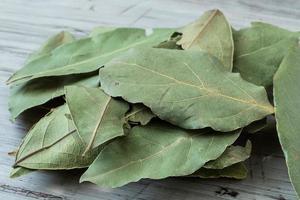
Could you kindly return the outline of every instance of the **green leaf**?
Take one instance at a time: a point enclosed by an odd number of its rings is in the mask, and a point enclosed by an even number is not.
[[[124,135],[123,126],[125,122],[124,118],[125,114],[129,108],[128,104],[123,101],[114,99],[106,94],[99,88],[90,88],[75,86],[69,86],[65,88],[66,100],[73,120],[79,135],[85,143],[86,148],[84,154],[90,150],[95,148],[108,141],[116,137]]]
[[[228,71],[232,71],[234,46],[233,41],[232,30],[230,25],[221,11],[217,10],[211,10],[206,12],[196,21],[184,27],[182,31],[183,34],[181,39],[176,43],[182,46],[183,49],[188,49],[201,50],[206,51],[215,56],[222,62],[224,66]]]
[[[36,170],[34,170],[22,167],[17,167],[12,169],[10,174],[10,178],[17,178],[21,176],[25,175],[34,171]]]
[[[130,48],[140,46],[146,46],[151,47],[164,40],[170,36],[174,29],[154,29],[154,32],[148,36],[145,34],[145,30],[134,28],[118,28],[111,31],[106,31],[91,37],[78,40],[55,49],[48,55],[43,56],[28,63],[21,69],[11,76],[7,83],[18,83],[31,80],[39,77],[56,76],[85,73],[97,70],[113,58]]]
[[[300,136],[299,132],[300,128],[300,90],[299,92],[300,84],[300,78],[299,80],[300,68],[299,64],[300,62],[300,46],[289,52],[282,62],[274,78],[274,91],[275,113],[276,118],[277,122],[277,129],[280,141],[286,160],[288,168],[289,175],[292,183],[299,197],[300,197],[300,152]]]
[[[299,33],[294,33],[278,27],[269,24],[258,22],[254,22],[251,27],[239,30],[234,32],[234,38],[235,44],[234,71],[239,72],[244,79],[258,85],[261,85],[266,87],[272,85],[273,81],[273,77],[279,66],[282,60],[289,50],[291,48],[297,45],[298,41]]]
[[[64,86],[71,85],[81,85],[89,87],[95,87],[99,86],[99,81],[98,72],[96,75],[93,71],[92,73],[88,73],[79,75],[65,76],[59,77],[43,78],[32,80],[23,84],[18,85],[14,85],[11,87],[8,106],[11,113],[12,120],[15,120],[19,114],[30,108],[43,104],[51,100],[64,94]]]
[[[163,122],[159,123],[157,122],[142,126],[137,126],[133,128],[130,134],[126,137],[121,138],[107,145],[87,170],[81,177],[80,182],[89,181],[97,184],[101,186],[118,187],[126,184],[130,182],[135,182],[143,178],[159,179],[171,176],[182,176],[191,174],[204,165],[207,161],[215,159],[223,153],[227,146],[233,143],[239,135],[240,131],[236,131],[224,134],[216,133],[210,129],[206,129],[190,131],[173,126]]]
[[[204,165],[204,168],[209,169],[221,169],[226,168],[237,163],[244,161],[250,157],[251,151],[252,146],[250,141],[247,141],[247,142],[245,147],[239,146],[229,146],[223,153],[220,157],[215,160],[210,161]]]
[[[266,92],[264,88],[247,82],[242,79],[239,74],[228,72],[216,58],[204,52],[196,51],[184,51],[153,48],[139,48],[131,50],[109,63],[101,69],[99,74],[102,88],[106,93],[114,97],[119,96],[132,103],[142,103],[151,109],[158,117],[181,127],[189,129],[197,129],[207,127],[211,127],[216,130],[225,132],[237,129],[246,126],[252,122],[262,118],[269,114],[273,113],[273,108],[268,101]]]
[[[54,98],[61,96],[64,92],[63,87],[66,85],[77,84],[81,84],[89,86],[94,87],[98,86],[99,82],[96,76],[89,78],[95,73],[91,73],[78,76],[68,76],[56,78],[46,79],[41,79],[30,81],[30,82],[12,86],[10,91],[9,102],[9,109],[11,113],[11,119],[14,121],[20,113],[28,109],[45,103]],[[48,39],[44,45],[36,52],[32,54],[29,58],[27,62],[33,61],[33,60],[48,54],[54,49],[59,46],[63,44],[71,42],[75,40],[71,34],[67,32],[61,32]]]
[[[66,169],[83,168],[89,166],[96,156],[98,155],[100,148],[89,152],[82,157],[85,147],[75,129],[73,122],[70,120],[68,107],[65,104],[57,108],[44,117],[35,125],[32,128],[25,137],[20,147],[16,157],[16,161],[14,167],[23,167],[31,169],[36,169],[57,170]]]
[[[64,44],[75,41],[75,40],[74,36],[71,33],[64,31],[61,32],[51,37],[43,44],[41,48],[29,56],[27,63],[40,57],[50,53],[52,50]]]
[[[133,104],[131,110],[126,114],[125,119],[127,121],[130,123],[140,123],[141,125],[145,125],[149,123],[151,119],[155,117],[155,116],[150,109],[142,104]]]
[[[202,168],[194,173],[194,174],[188,176],[190,177],[209,178],[226,178],[243,179],[247,178],[247,174],[248,172],[247,168],[244,163],[241,162],[227,167],[222,169],[210,169]]]

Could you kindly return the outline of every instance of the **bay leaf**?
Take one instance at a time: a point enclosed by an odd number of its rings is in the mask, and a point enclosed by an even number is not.
[[[182,176],[191,174],[204,165],[207,161],[215,159],[221,155],[225,150],[227,146],[232,144],[239,136],[240,130],[223,134],[217,133],[210,129],[194,130],[185,130],[171,125],[164,122],[156,122],[143,126],[136,126],[131,129],[131,133],[127,136],[114,141],[106,146],[82,176],[79,182],[89,181],[101,186],[112,187],[118,187],[126,184],[130,182],[135,182],[143,178],[159,179],[171,176]]]
[[[14,84],[42,77],[67,75],[84,73],[94,71],[98,69],[113,58],[130,48],[140,46],[147,46],[151,47],[162,41],[163,41],[169,37],[173,31],[173,29],[155,29],[151,35],[146,36],[145,30],[136,28],[118,28],[111,31],[106,31],[91,37],[78,40],[64,45],[51,51],[51,54],[43,56],[28,63],[22,68],[12,75],[7,82],[9,84],[14,83]]]
[[[151,120],[151,119],[155,117],[155,116],[150,109],[142,104],[133,104],[131,110],[126,114],[125,119],[130,123],[138,123],[142,125],[144,125],[148,124]]]
[[[234,46],[231,26],[223,14],[220,10],[211,10],[204,13],[199,19],[192,23],[186,26],[182,30],[182,38],[176,43],[181,45],[183,49],[193,49],[206,51],[215,56],[222,62],[224,66],[228,71],[232,71],[233,59]]]
[[[240,162],[242,163],[237,163],[235,164],[222,169],[210,169],[202,168],[191,175],[188,176],[190,177],[209,178],[228,178],[239,179],[243,179],[247,178],[247,174],[248,172],[247,168],[244,163]]]
[[[227,148],[222,154],[222,155],[215,160],[210,161],[203,166],[204,168],[209,169],[223,169],[235,164],[238,163],[242,162],[246,160],[250,157],[251,151],[252,146],[250,141],[248,140],[245,147],[239,146],[234,146],[232,145]]]
[[[102,89],[108,94],[115,97],[122,97],[131,103],[142,103],[151,109],[153,113],[160,118],[178,126],[189,129],[197,129],[207,127],[211,127],[215,130],[226,132],[243,127],[272,113],[273,113],[273,108],[268,101],[266,92],[263,87],[255,85],[243,80],[238,73],[229,73],[219,61],[219,60],[205,52],[195,51],[186,51],[151,48],[138,48],[130,50],[106,65],[105,67],[100,69],[100,80]]]
[[[90,88],[79,86],[69,86],[65,88],[66,101],[68,105],[72,118],[77,130],[79,135],[84,142],[86,147],[84,153],[85,154],[90,150],[95,148],[108,141],[119,136],[123,136],[124,134],[123,126],[125,122],[124,118],[125,114],[129,108],[129,105],[124,101],[115,99],[111,97],[106,94],[99,88]]]
[[[34,169],[57,170],[66,169],[83,168],[89,166],[96,156],[98,155],[100,148],[89,152],[82,157],[85,147],[76,131],[73,122],[68,118],[69,112],[68,108],[66,104],[64,105],[52,110],[52,111],[35,124],[25,137],[20,147],[16,157],[16,161],[14,167],[22,167],[30,169]]]
[[[29,56],[29,57],[26,62],[28,62],[27,63],[44,55],[48,54],[54,49],[62,45],[70,42],[75,41],[75,40],[74,36],[70,33],[65,31],[62,31],[52,36],[43,44],[41,48]]]
[[[10,178],[17,178],[21,176],[25,175],[34,171],[35,171],[35,170],[22,167],[17,167],[12,169],[10,174]]]
[[[19,85],[14,85],[11,87],[8,104],[11,115],[11,119],[14,121],[21,113],[30,108],[41,105],[51,100],[64,94],[64,86],[73,85],[82,85],[88,87],[99,87],[99,80],[98,73],[92,72],[78,75],[63,76],[59,77],[43,78],[36,79]]]
[[[297,45],[298,41],[299,33],[291,32],[287,30],[268,24],[259,22],[252,23],[250,28],[246,28],[234,32],[235,55],[234,58],[234,71],[239,72],[244,79],[258,85],[261,85],[267,87],[272,85],[273,81],[273,77],[279,66],[282,60],[289,50],[291,48]]]
[[[49,79],[47,78],[30,81],[19,85],[15,85],[10,88],[10,92],[8,105],[11,113],[11,120],[14,121],[20,113],[28,109],[45,103],[52,99],[57,97],[63,95],[64,91],[63,88],[65,85],[76,84],[81,84],[89,86],[94,87],[98,86],[99,82],[96,77],[90,78],[95,73],[88,73],[81,76],[69,76]],[[49,38],[41,48],[37,51],[32,54],[27,61],[28,62],[48,54],[54,49],[64,44],[71,42],[75,40],[73,36],[68,32],[63,31]]]
[[[299,132],[300,128],[300,81],[299,77],[300,71],[300,46],[298,45],[297,47],[290,51],[288,55],[284,59],[275,75],[274,80],[274,93],[275,111],[275,115],[277,123],[277,130],[279,138],[285,157],[287,164],[289,175],[292,183],[299,198],[300,196],[300,151],[300,136]]]

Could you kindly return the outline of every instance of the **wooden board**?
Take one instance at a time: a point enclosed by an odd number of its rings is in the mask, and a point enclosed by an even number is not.
[[[250,171],[248,179],[243,181],[222,180],[205,180],[186,178],[170,178],[163,180],[144,180],[116,189],[101,188],[91,184],[78,184],[79,175],[83,171],[51,172],[38,172],[16,179],[7,178],[14,159],[6,153],[15,150],[34,119],[22,116],[27,120],[20,119],[14,124],[9,121],[9,114],[7,107],[8,88],[4,83],[13,72],[21,67],[29,53],[37,49],[41,43],[54,33],[63,30],[72,31],[78,38],[88,34],[91,29],[99,25],[146,27],[175,27],[183,25],[195,19],[208,9],[218,8],[223,11],[235,28],[247,26],[250,21],[258,20],[273,23],[294,30],[299,30],[300,24],[300,0],[258,0],[254,1],[240,0],[223,1],[219,0],[126,0],[51,0],[47,1],[35,0],[0,0],[0,142],[0,199],[14,200],[21,199],[29,200],[36,199],[83,199],[92,200],[96,199],[111,200],[153,200],[157,199],[188,200],[200,199],[207,200],[231,199],[250,200],[292,200],[297,199],[288,178],[285,162],[281,152],[274,132],[269,135],[259,135],[254,137],[253,141],[256,148],[256,154],[248,163]]]

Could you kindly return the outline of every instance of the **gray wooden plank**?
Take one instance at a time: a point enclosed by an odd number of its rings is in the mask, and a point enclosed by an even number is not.
[[[277,143],[276,137],[272,137],[274,142],[267,146],[258,144],[267,139],[259,136],[255,141],[258,150],[257,155],[251,158],[248,163],[250,170],[249,177],[245,181],[219,180],[205,180],[182,178],[171,178],[163,180],[144,180],[116,189],[108,189],[89,184],[78,184],[79,174],[83,171],[63,172],[36,172],[17,179],[10,179],[8,175],[14,159],[6,154],[15,149],[20,142],[33,119],[19,120],[14,124],[9,121],[9,114],[7,107],[8,88],[3,82],[16,70],[21,67],[28,55],[37,48],[47,37],[61,30],[69,30],[78,37],[86,35],[92,28],[100,25],[146,27],[175,27],[183,25],[197,18],[207,9],[218,8],[224,12],[235,28],[245,27],[252,21],[267,21],[296,31],[300,26],[300,1],[296,0],[281,1],[277,0],[263,0],[259,1],[235,0],[230,1],[212,0],[208,1],[198,0],[153,0],[149,1],[135,0],[98,0],[66,0],[62,1],[58,0],[45,1],[33,0],[0,0],[0,119],[0,199],[94,199],[113,200],[136,199],[144,200],[165,199],[201,199],[205,200],[216,199],[266,200],[277,199],[297,199],[288,178],[284,159]]]

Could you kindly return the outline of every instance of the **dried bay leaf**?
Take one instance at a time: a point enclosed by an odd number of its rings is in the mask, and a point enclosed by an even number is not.
[[[65,88],[66,100],[74,123],[79,135],[85,143],[85,149],[84,154],[90,150],[95,148],[108,141],[119,136],[123,136],[124,134],[123,126],[125,122],[124,118],[125,114],[129,108],[129,105],[125,102],[121,100],[114,99],[106,94],[99,88],[89,88],[77,86],[69,86]]]
[[[154,29],[153,33],[148,36],[145,34],[145,30],[136,28],[118,28],[111,31],[105,31],[92,37],[81,39],[64,45],[51,51],[51,54],[40,57],[28,63],[21,69],[12,75],[7,82],[16,84],[22,82],[27,81],[41,77],[56,76],[85,73],[97,70],[113,58],[130,48],[140,46],[147,46],[151,47],[164,40],[170,36],[174,29]]]
[[[274,112],[273,108],[268,101],[266,92],[264,88],[244,81],[238,74],[228,72],[216,58],[204,52],[196,51],[184,51],[153,48],[138,48],[130,50],[114,60],[101,69],[99,74],[102,88],[106,93],[114,97],[119,96],[132,103],[142,103],[151,109],[153,113],[160,118],[178,126],[189,129],[197,129],[207,127],[211,127],[215,130],[226,132],[240,128],[245,126]]]
[[[245,179],[247,176],[248,171],[247,168],[244,163],[240,162],[242,163],[237,163],[235,164],[222,169],[210,169],[202,168],[197,171],[193,174],[189,175],[189,177],[209,178],[228,178],[241,179]]]
[[[252,146],[250,141],[247,141],[246,145],[245,147],[239,146],[234,146],[232,145],[227,148],[220,157],[215,160],[210,161],[203,166],[204,168],[209,169],[223,169],[235,164],[238,163],[242,162],[246,160],[250,157],[251,151]]]
[[[20,147],[16,157],[16,161],[14,167],[22,167],[30,169],[34,169],[57,170],[66,169],[83,168],[89,166],[99,152],[100,148],[89,152],[82,157],[85,147],[76,131],[73,122],[68,118],[69,113],[68,106],[65,104],[57,108],[41,119],[28,133],[25,137]]]
[[[99,82],[95,76],[90,78],[90,76],[96,75],[93,73],[88,73],[81,76],[69,76],[57,78],[45,79],[40,79],[31,81],[19,85],[15,85],[10,88],[9,103],[8,102],[9,109],[11,113],[11,119],[14,121],[19,114],[28,109],[45,103],[52,99],[57,97],[63,95],[64,91],[63,88],[65,85],[76,84],[81,84],[89,86],[94,87],[98,86]],[[68,32],[63,31],[49,38],[41,48],[37,51],[32,54],[27,61],[27,63],[33,60],[48,54],[54,49],[64,44],[71,42],[75,40],[73,36]]]
[[[300,133],[299,135],[300,125],[300,81],[299,77],[300,71],[300,45],[298,47],[289,52],[289,54],[285,57],[280,66],[274,77],[274,93],[275,111],[275,115],[277,122],[277,130],[279,138],[285,157],[287,165],[290,178],[295,190],[299,198],[300,196],[300,151]]]
[[[48,54],[54,49],[62,45],[70,42],[75,41],[75,40],[74,36],[70,33],[65,31],[63,31],[56,34],[51,37],[43,44],[41,48],[29,56],[28,60],[25,62],[27,63],[44,55]]]
[[[179,176],[188,175],[194,172],[205,164],[208,160],[213,160],[220,156],[225,150],[227,146],[231,145],[239,136],[240,130],[231,132],[224,134],[217,133],[210,129],[194,130],[185,130],[171,125],[164,122],[156,122],[143,126],[136,126],[131,129],[131,133],[127,137],[120,138],[107,145],[90,166],[86,172],[81,176],[80,182],[89,181],[97,184],[101,186],[118,187],[126,184],[130,182],[135,182],[143,178],[159,179],[171,176]]]
[[[150,109],[142,104],[133,104],[131,110],[126,114],[125,119],[127,121],[130,123],[140,123],[141,125],[145,125],[149,123],[151,120],[151,119],[155,117],[155,116]]]
[[[60,77],[42,78],[37,79],[18,85],[14,85],[11,87],[8,106],[11,113],[12,120],[15,120],[19,114],[30,108],[43,104],[49,101],[54,98],[64,95],[64,86],[71,85],[82,85],[88,87],[99,87],[99,80],[98,73],[92,72],[91,73],[87,73],[79,75],[65,76]]]
[[[25,175],[34,171],[35,171],[35,170],[22,167],[17,167],[12,169],[10,174],[10,178],[15,178]]]
[[[192,23],[184,27],[182,31],[182,38],[176,43],[181,45],[183,49],[193,49],[206,51],[215,56],[222,62],[224,66],[228,71],[232,71],[233,59],[234,46],[233,41],[232,30],[230,25],[225,17],[221,11],[217,10],[211,10],[204,13],[199,19]]]
[[[279,66],[282,60],[289,50],[294,47],[297,46],[298,42],[299,33],[291,32],[287,30],[265,23],[257,22],[253,22],[251,27],[239,30],[234,32],[235,55],[234,58],[234,71],[239,72],[244,79],[258,85],[261,85],[266,87],[272,85],[273,81],[273,77]]]

